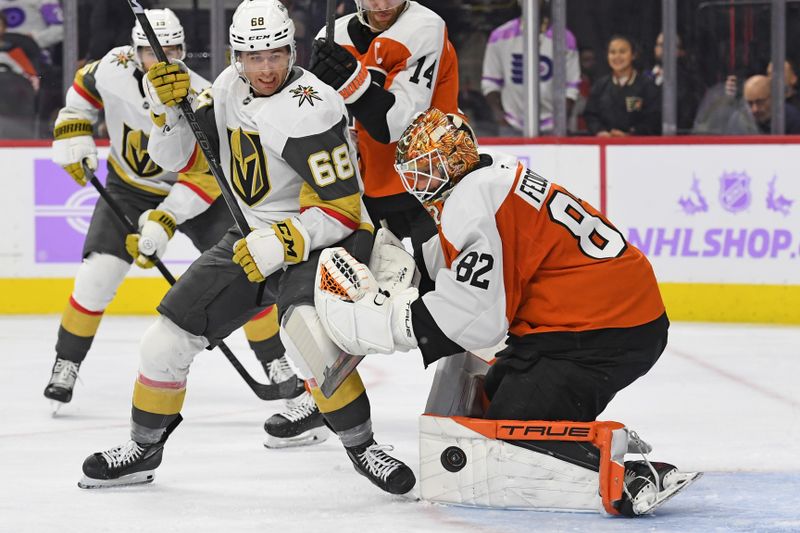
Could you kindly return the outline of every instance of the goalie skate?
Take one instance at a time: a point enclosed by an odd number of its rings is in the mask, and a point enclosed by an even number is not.
[[[268,436],[263,446],[271,449],[306,446],[324,442],[328,438],[329,430],[325,425],[324,420],[311,395],[304,391],[298,398],[286,401],[288,409],[284,412],[273,415],[263,424]]]
[[[673,465],[667,463],[643,461],[625,461],[625,481],[624,496],[618,508],[621,515],[632,517],[650,514],[678,493],[702,476],[702,472],[681,472]]]

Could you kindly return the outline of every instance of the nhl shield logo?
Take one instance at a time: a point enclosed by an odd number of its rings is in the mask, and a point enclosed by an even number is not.
[[[265,198],[271,189],[270,185],[265,155],[260,140],[260,136],[255,132],[248,132],[238,128],[234,130],[228,128],[228,138],[231,151],[231,181],[234,189],[239,197],[249,206],[255,206]]]
[[[724,209],[732,213],[737,213],[746,209],[750,206],[752,199],[752,194],[750,188],[751,178],[744,172],[725,172],[720,178],[720,186],[719,199],[721,204]]]
[[[156,176],[162,173],[163,169],[152,160],[147,152],[148,142],[148,137],[142,130],[134,130],[126,124],[123,124],[123,152],[122,157],[131,169],[139,176],[144,178],[148,178]]]

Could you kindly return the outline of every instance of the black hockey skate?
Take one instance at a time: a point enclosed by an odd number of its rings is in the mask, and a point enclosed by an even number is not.
[[[262,364],[270,384],[278,384],[278,387],[281,399],[287,399],[296,398],[305,391],[304,382],[296,376],[285,355],[279,358]]]
[[[383,490],[392,494],[404,494],[408,492],[414,487],[416,480],[412,471],[407,465],[387,454],[386,451],[391,451],[394,447],[386,445],[379,445],[371,438],[367,443],[360,446],[347,447],[346,450],[349,457],[357,471]]]
[[[681,472],[673,465],[661,462],[643,461],[625,461],[624,491],[622,499],[617,506],[620,513],[625,516],[632,517],[649,514],[701,476],[703,472]]]
[[[329,431],[325,425],[324,420],[311,394],[304,391],[296,398],[287,401],[287,410],[272,416],[265,422],[264,428],[269,436],[263,445],[268,448],[282,448],[312,445],[325,441],[328,437]]]
[[[73,393],[73,391],[80,367],[80,363],[78,363],[57,357],[52,370],[51,378],[44,391],[44,396],[49,399],[63,403],[70,403]]]
[[[78,487],[85,489],[105,488],[149,483],[154,480],[154,471],[161,463],[163,455],[163,448],[167,438],[182,419],[180,415],[168,428],[159,442],[152,444],[139,443],[133,440],[121,445],[102,452],[97,452],[86,458],[83,464],[83,476],[78,483]]]

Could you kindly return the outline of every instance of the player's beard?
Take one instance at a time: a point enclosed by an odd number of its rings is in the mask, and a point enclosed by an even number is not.
[[[366,16],[370,27],[375,31],[383,32],[389,29],[394,24],[405,9],[407,4],[405,3],[392,9],[380,11],[367,11]]]

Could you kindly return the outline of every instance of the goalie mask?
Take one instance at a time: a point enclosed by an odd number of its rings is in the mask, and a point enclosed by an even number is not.
[[[245,0],[236,9],[229,31],[230,45],[233,51],[234,66],[241,77],[262,95],[268,96],[276,92],[288,77],[296,60],[295,27],[286,7],[278,0]]]
[[[380,32],[388,30],[409,5],[407,0],[355,0],[358,20],[364,25],[376,32]]]
[[[443,200],[452,188],[457,183],[479,163],[479,157],[474,132],[463,118],[457,115],[446,114],[435,108],[431,108],[426,112],[419,114],[402,135],[397,146],[395,169],[400,175],[407,191],[418,199],[429,211],[434,204]]]
[[[155,33],[159,43],[163,47],[179,47],[177,53],[167,53],[168,58],[172,59],[183,60],[186,54],[185,47],[185,34],[179,19],[171,9],[146,9],[145,13]],[[155,61],[155,56],[145,33],[138,19],[137,20],[131,34],[133,46],[136,52],[135,57],[138,66],[142,68],[140,53],[140,48],[146,47],[150,50],[144,53],[153,54],[152,60]]]

